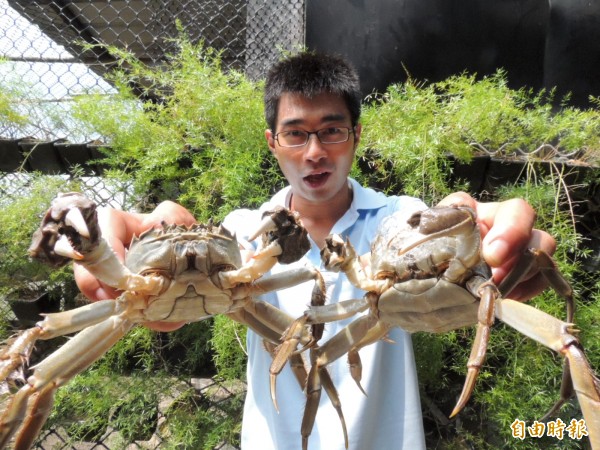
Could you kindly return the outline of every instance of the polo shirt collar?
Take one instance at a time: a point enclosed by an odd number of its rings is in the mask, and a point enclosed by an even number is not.
[[[354,194],[351,209],[362,210],[378,209],[383,207],[387,204],[385,195],[372,189],[361,186],[356,180],[349,178],[349,182]]]
[[[337,234],[342,234],[348,229],[356,223],[360,216],[359,211],[362,210],[371,210],[378,209],[385,206],[385,197],[371,189],[366,188],[360,185],[356,180],[349,178],[348,180],[353,193],[353,199],[349,209],[338,221],[333,227],[331,232]]]

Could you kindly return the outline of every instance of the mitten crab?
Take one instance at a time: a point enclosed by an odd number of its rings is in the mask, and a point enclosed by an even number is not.
[[[371,248],[370,263],[364,268],[349,241],[345,242],[338,236],[329,236],[321,253],[323,264],[330,270],[343,271],[354,285],[366,291],[364,298],[342,301],[332,305],[312,307],[288,329],[272,366],[272,395],[275,399],[275,378],[290,355],[296,353],[302,329],[308,324],[333,322],[365,312],[332,338],[313,349],[311,357],[312,364],[307,383],[307,404],[302,425],[303,448],[306,449],[318,407],[321,388],[321,377],[328,364],[347,354],[353,377],[361,390],[359,349],[385,338],[391,327],[400,327],[411,333],[421,331],[439,333],[477,323],[477,332],[468,364],[467,378],[461,395],[451,415],[456,415],[466,404],[474,388],[476,379],[484,359],[491,328],[495,318],[566,357],[561,398],[551,412],[556,410],[575,391],[585,419],[593,448],[600,449],[600,384],[591,367],[577,338],[573,322],[573,299],[570,285],[557,269],[551,257],[541,250],[528,249],[515,267],[497,287],[491,280],[491,270],[481,257],[481,236],[474,211],[470,208],[457,206],[432,208],[408,215],[398,212],[383,221]],[[567,301],[567,320],[563,321],[529,305],[505,297],[531,269],[537,267],[552,288]]]
[[[319,272],[311,267],[303,267],[271,276],[263,276],[276,262],[288,263],[299,260],[310,247],[306,232],[293,213],[283,208],[267,213],[261,226],[249,240],[262,236],[258,249],[248,263],[243,264],[238,242],[225,227],[199,224],[188,227],[166,224],[147,231],[132,241],[123,265],[101,235],[95,204],[80,193],[67,193],[56,198],[35,235],[29,252],[33,256],[58,267],[72,260],[83,265],[101,281],[124,292],[115,300],[99,301],[68,311],[46,315],[36,326],[17,335],[0,353],[0,383],[26,362],[36,340],[78,332],[72,339],[33,368],[33,373],[11,399],[0,420],[0,449],[5,447],[16,432],[15,449],[28,449],[35,440],[51,409],[55,391],[98,359],[135,325],[149,321],[184,322],[200,321],[216,314],[224,314],[252,328],[271,344],[275,344],[294,319],[267,303],[253,298],[257,294],[285,288],[307,281],[314,281],[313,301],[321,302],[323,285]],[[307,375],[301,364],[293,364],[303,384]],[[305,345],[313,338],[308,331],[303,337]]]

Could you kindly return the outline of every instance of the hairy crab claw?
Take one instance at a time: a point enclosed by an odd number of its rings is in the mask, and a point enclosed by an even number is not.
[[[64,219],[65,226],[73,228],[79,236],[89,240],[91,235],[81,211],[78,209],[71,209],[66,215]],[[54,248],[55,253],[68,258],[71,258],[75,260],[82,260],[85,256],[75,249],[75,244],[68,234],[62,232]],[[63,230],[59,229],[59,233]]]
[[[335,272],[340,272],[345,261],[349,259],[346,253],[349,247],[345,246],[345,241],[338,235],[331,235],[328,239],[328,245],[323,247],[321,250],[321,257],[325,260],[328,267]]]
[[[91,239],[91,234],[87,226],[86,221],[83,215],[79,209],[75,208],[70,210],[65,216],[64,222],[66,226],[72,227],[74,229],[82,236],[88,239]]]
[[[261,222],[256,230],[252,233],[248,239],[250,242],[256,239],[261,235],[276,231],[277,229],[277,225],[271,215],[265,214]]]
[[[61,266],[67,263],[72,259],[82,260],[84,255],[95,249],[99,241],[100,235],[100,230],[96,223],[96,205],[84,196],[78,193],[65,193],[58,196],[52,203],[51,207],[43,217],[41,226],[34,234],[31,246],[28,251],[30,256],[47,262],[55,266]]]
[[[302,226],[298,214],[294,212],[291,215],[289,210],[280,207],[268,212],[263,213],[263,218],[258,228],[249,238],[250,241],[257,239],[259,236],[263,237],[253,258],[258,259],[266,257],[277,257],[278,261],[283,264],[287,264],[296,261],[306,254],[310,248],[310,242],[308,238],[308,234]]]

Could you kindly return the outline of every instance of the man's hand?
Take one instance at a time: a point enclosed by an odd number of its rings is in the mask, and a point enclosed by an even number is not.
[[[469,195],[463,192],[451,194],[441,201],[439,205],[462,205],[469,206],[475,209],[483,238],[482,245],[482,253],[485,260],[492,269],[494,282],[498,284],[506,275],[526,248],[534,247],[545,251],[550,255],[554,253],[556,246],[554,238],[546,232],[533,228],[536,214],[532,207],[522,199],[513,199],[501,202],[492,202],[486,203],[478,202]],[[540,293],[548,284],[540,273],[536,270],[532,270],[518,286],[510,293],[509,298],[517,300],[527,300]]]
[[[190,226],[196,222],[192,214],[180,205],[169,201],[161,203],[152,213],[142,214],[126,212],[109,208],[98,209],[98,218],[103,237],[108,241],[120,260],[124,261],[125,251],[134,236],[138,236],[143,232],[164,222]],[[97,279],[82,266],[75,263],[74,270],[76,283],[83,294],[92,301],[116,298],[119,293],[113,288],[104,284]],[[182,327],[183,323],[155,322],[147,325],[157,331],[170,331]]]

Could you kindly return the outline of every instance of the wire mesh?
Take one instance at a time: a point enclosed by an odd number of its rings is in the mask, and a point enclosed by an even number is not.
[[[248,5],[248,14],[245,69],[248,76],[253,79],[260,79],[274,62],[281,56],[281,52],[295,50],[304,45],[305,15],[305,7],[304,0],[289,1],[267,0],[249,0]]]

